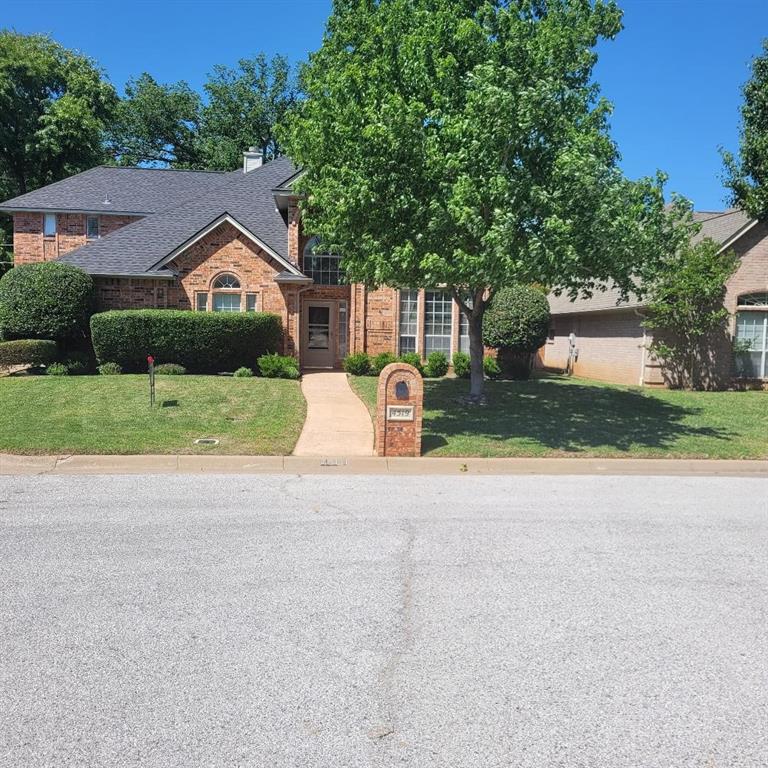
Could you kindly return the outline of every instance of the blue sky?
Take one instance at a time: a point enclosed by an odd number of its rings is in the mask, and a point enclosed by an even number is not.
[[[759,52],[762,37],[768,37],[768,2],[764,0],[623,0],[625,29],[616,40],[601,45],[596,77],[606,97],[614,103],[613,132],[621,150],[623,170],[632,178],[662,169],[670,175],[669,188],[690,197],[699,210],[718,210],[726,205],[718,147],[737,148],[740,88],[748,76],[750,58]],[[199,89],[215,63],[233,64],[240,58],[261,51],[284,54],[297,61],[319,46],[331,0],[270,0],[194,2],[87,0],[3,0],[0,24],[26,33],[47,32],[64,45],[80,49],[96,59],[119,89],[130,76],[146,70],[163,83],[183,79]]]

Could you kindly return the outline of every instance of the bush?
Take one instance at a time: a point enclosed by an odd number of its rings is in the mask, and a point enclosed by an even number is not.
[[[262,376],[269,378],[298,379],[300,375],[299,371],[298,362],[294,357],[275,354],[267,354],[258,358],[258,366]]]
[[[344,370],[351,375],[362,376],[369,374],[371,370],[371,359],[367,353],[361,352],[347,355],[343,362]]]
[[[179,310],[118,310],[95,314],[91,319],[91,330],[94,349],[99,362],[117,362],[126,371],[146,371],[146,357],[151,354],[157,359],[174,360],[191,372],[210,373],[234,370],[244,365],[252,367],[260,356],[278,349],[282,336],[282,328],[279,316],[265,313],[210,313]]]
[[[93,309],[94,287],[91,277],[83,271],[71,265],[53,261],[23,265],[10,269],[0,280],[0,336],[9,339],[24,339],[28,338],[66,340],[86,336],[89,318]]]
[[[63,364],[67,370],[68,375],[86,375],[89,371],[89,366],[79,358],[69,358],[63,362]]]
[[[397,357],[393,354],[389,352],[384,352],[375,356],[371,361],[371,375],[379,376],[382,370],[388,365],[397,361]]]
[[[519,353],[529,354],[535,352],[546,342],[550,321],[550,314],[548,300],[541,290],[523,285],[513,285],[499,290],[493,298],[485,314],[483,322],[483,339],[486,346],[497,349],[504,349]]]
[[[43,365],[53,362],[57,355],[57,346],[55,342],[50,340],[24,339],[4,342],[0,342],[0,367],[9,367],[19,365]]]
[[[471,365],[470,354],[463,352],[455,352],[452,359],[453,363],[454,374],[459,378],[466,379],[470,378],[471,370]]]
[[[446,355],[442,352],[438,351],[434,351],[427,356],[427,363],[424,370],[424,375],[430,378],[440,378],[445,376],[448,371],[449,363]]]
[[[243,378],[248,378],[253,377],[253,372],[251,368],[245,367],[240,367],[233,373],[234,377]]]
[[[54,362],[47,366],[46,370],[46,374],[52,376],[68,376],[70,372],[66,364],[59,362]]]
[[[123,371],[122,372],[122,368],[119,364],[112,362],[107,362],[97,367],[100,375],[121,375]]]
[[[486,355],[483,360],[483,368],[485,376],[490,379],[494,379],[499,377],[501,373],[501,369],[496,359],[490,355]]]
[[[156,375],[187,375],[187,369],[182,365],[175,363],[164,363],[155,366],[154,370]]]
[[[424,372],[422,361],[420,355],[417,353],[413,352],[411,353],[405,353],[399,356],[399,361],[410,365],[417,369],[422,376]]]

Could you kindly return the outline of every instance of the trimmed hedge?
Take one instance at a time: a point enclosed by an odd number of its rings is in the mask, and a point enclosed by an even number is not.
[[[514,285],[500,289],[493,298],[483,318],[483,338],[485,346],[497,349],[507,349],[523,353],[532,353],[539,349],[546,341],[550,322],[550,311],[547,298],[541,290],[524,285]]]
[[[187,369],[183,366],[176,363],[162,363],[155,366],[154,370],[156,375],[187,375]]]
[[[426,365],[424,369],[424,375],[429,378],[442,378],[447,374],[449,366],[448,358],[442,351],[434,351],[428,355]]]
[[[366,352],[350,353],[345,358],[343,362],[343,368],[348,374],[356,376],[364,376],[369,374],[371,369],[371,358]]]
[[[53,362],[57,356],[57,344],[50,340],[27,339],[0,342],[0,367],[9,367],[19,365],[43,365]]]
[[[254,368],[260,356],[278,350],[282,336],[282,326],[279,316],[266,313],[209,313],[180,310],[115,310],[93,315],[91,319],[91,333],[94,348],[98,362],[117,362],[124,371],[146,371],[146,357],[151,354],[157,363],[174,362],[195,373],[214,373],[234,370],[243,366]]]
[[[26,339],[30,338],[62,340],[81,338],[86,334],[89,318],[93,310],[94,286],[92,278],[85,272],[69,264],[53,261],[18,266],[8,271],[0,280],[0,336],[9,339]]]

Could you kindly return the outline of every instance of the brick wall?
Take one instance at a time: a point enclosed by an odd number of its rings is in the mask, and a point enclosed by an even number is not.
[[[639,385],[643,360],[643,330],[640,319],[632,309],[590,314],[558,315],[554,318],[555,337],[545,344],[542,354],[544,367],[564,370],[567,363],[570,332],[575,333],[578,358],[573,367],[574,375],[600,380],[633,385]]]
[[[57,213],[57,233],[51,237],[44,237],[44,212],[25,212],[14,214],[14,262],[19,265],[55,259],[87,243],[86,234],[86,214]],[[105,236],[142,217],[130,216],[100,215],[100,235]]]

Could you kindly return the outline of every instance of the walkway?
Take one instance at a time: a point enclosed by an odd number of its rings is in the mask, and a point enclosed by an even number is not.
[[[350,388],[346,374],[342,372],[320,371],[303,373],[301,386],[307,405],[307,418],[294,451],[295,456],[323,456],[328,457],[373,456],[373,426],[368,410]]]

